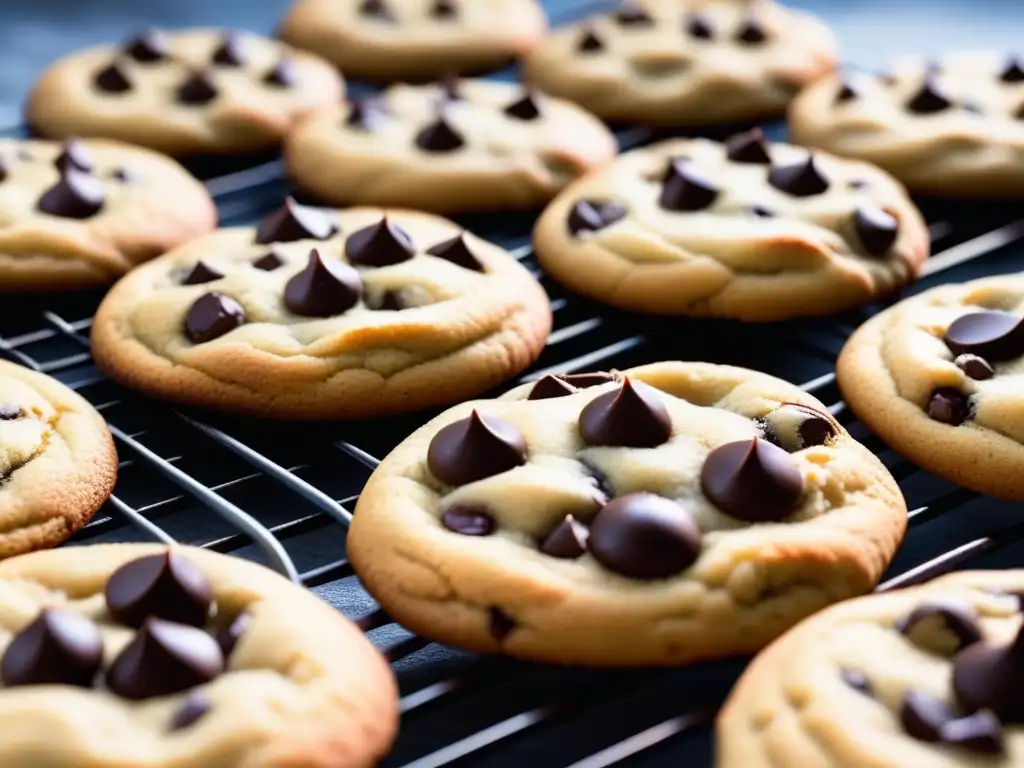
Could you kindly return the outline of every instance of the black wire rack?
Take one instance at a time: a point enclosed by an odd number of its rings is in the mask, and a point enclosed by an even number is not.
[[[362,423],[288,425],[176,409],[125,390],[101,375],[92,363],[87,336],[101,292],[53,296],[6,296],[0,322],[0,355],[59,379],[90,400],[109,422],[121,457],[118,485],[107,505],[68,545],[113,541],[177,541],[259,561],[313,590],[360,624],[391,660],[400,681],[402,729],[386,766],[547,766],[593,768],[615,765],[712,765],[710,723],[746,660],[736,659],[673,670],[589,671],[544,666],[460,653],[407,633],[382,612],[362,588],[345,557],[345,534],[360,490],[382,456],[433,413]],[[549,373],[619,368],[665,359],[701,360],[749,366],[796,382],[823,401],[852,434],[876,452],[899,481],[911,509],[908,537],[879,590],[895,589],[962,567],[1005,567],[1024,562],[1024,522],[1017,506],[985,498],[928,475],[893,453],[855,421],[839,398],[832,370],[839,350],[853,328],[884,305],[867,306],[835,317],[762,325],[720,321],[655,319],[615,312],[574,296],[541,275],[528,242],[534,215],[470,216],[460,222],[478,234],[510,249],[543,283],[552,300],[555,326],[545,351],[521,382]],[[903,293],[909,295],[932,285],[1024,269],[1024,220],[1011,204],[919,200],[935,245],[921,281]],[[194,166],[216,200],[223,225],[252,224],[291,192],[278,159],[263,157]],[[565,22],[595,5],[577,2],[548,2],[554,22]],[[624,150],[655,138],[643,128],[625,128],[616,133]]]

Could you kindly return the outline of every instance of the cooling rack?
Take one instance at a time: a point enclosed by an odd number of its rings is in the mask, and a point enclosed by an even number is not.
[[[170,407],[132,393],[104,378],[93,365],[88,342],[91,319],[101,292],[45,297],[5,296],[0,321],[0,355],[60,379],[92,402],[108,420],[122,460],[115,494],[97,516],[68,545],[115,541],[178,541],[262,562],[315,592],[354,619],[386,653],[400,679],[402,733],[384,766],[521,766],[597,768],[614,765],[712,765],[710,723],[745,661],[737,659],[674,670],[596,672],[543,666],[456,652],[405,632],[383,613],[360,586],[345,556],[345,532],[361,488],[381,457],[432,413],[364,423],[305,426],[262,423]],[[905,586],[962,567],[1003,567],[1024,563],[1024,522],[1015,522],[1016,507],[963,490],[926,474],[886,448],[849,414],[839,397],[832,372],[836,356],[849,332],[883,305],[877,304],[835,317],[755,326],[725,321],[651,319],[612,311],[570,294],[541,275],[528,243],[533,216],[467,217],[460,223],[511,250],[543,283],[551,298],[556,325],[545,350],[523,381],[550,373],[626,367],[662,359],[703,360],[749,366],[796,382],[823,401],[852,434],[876,452],[898,480],[912,510],[907,540],[879,589]],[[919,200],[935,245],[923,279],[903,295],[941,283],[1024,269],[1024,217],[1011,204]],[[252,224],[290,193],[280,162],[270,156],[194,166],[217,201],[223,225]],[[554,23],[565,22],[600,3],[547,2]],[[623,128],[616,133],[623,149],[653,140],[644,128]]]

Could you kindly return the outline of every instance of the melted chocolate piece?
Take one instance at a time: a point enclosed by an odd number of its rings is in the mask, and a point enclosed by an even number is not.
[[[919,606],[896,622],[895,628],[917,645],[932,650],[941,645],[943,650],[953,654],[982,639],[982,633],[975,612],[970,604],[942,601],[930,601]],[[932,639],[937,639],[939,643],[931,643]],[[935,638],[936,632],[942,636]]]
[[[388,117],[386,107],[379,98],[364,98],[351,102],[346,122],[349,127],[358,128],[372,133],[381,127]]]
[[[228,333],[246,322],[245,312],[241,305],[231,297],[217,293],[209,293],[202,296],[191,305],[184,320],[184,334],[191,342],[196,344],[209,342]]]
[[[516,427],[494,416],[485,416],[475,409],[470,416],[445,426],[432,438],[428,451],[427,462],[431,474],[442,483],[453,486],[460,486],[510,470],[525,463],[527,448],[525,439]]]
[[[245,37],[234,31],[223,34],[220,43],[211,56],[211,62],[218,65],[233,67],[242,67],[245,63]]]
[[[746,19],[737,32],[735,36],[735,40],[749,45],[756,45],[766,42],[768,35],[761,21],[755,17],[751,16]]]
[[[708,208],[715,202],[719,193],[718,187],[691,167],[689,163],[672,160],[659,197],[659,205],[666,210],[677,211],[694,211]]]
[[[687,510],[674,501],[648,493],[631,493],[613,500],[600,510],[591,525],[588,543],[589,550],[596,560],[609,570],[631,578],[647,580],[667,578],[684,570],[696,560],[701,551],[701,533]]]
[[[761,218],[772,218],[776,215],[774,212],[762,205],[755,205],[748,208],[747,212],[752,215]]]
[[[84,144],[76,139],[70,139],[63,144],[62,150],[53,163],[62,174],[72,169],[87,174],[94,172],[95,166],[91,154]]]
[[[577,235],[583,231],[595,231],[607,227],[625,217],[626,213],[625,207],[619,203],[588,200],[581,200],[574,205],[568,217],[568,228],[573,235]]]
[[[1024,67],[1019,59],[1012,55],[1005,63],[1000,73],[999,78],[1003,83],[1016,83],[1024,81]]]
[[[584,28],[580,37],[577,42],[576,50],[580,52],[592,53],[593,52],[602,51],[605,47],[604,43],[591,26]]]
[[[200,260],[196,263],[191,271],[182,280],[182,285],[192,285],[203,284],[224,278],[224,274]]]
[[[106,675],[107,686],[114,693],[128,700],[141,700],[181,692],[213,680],[224,671],[224,661],[220,648],[212,637],[202,630],[186,625],[150,617],[142,626],[134,638],[113,661]]]
[[[705,14],[697,12],[688,16],[685,20],[685,30],[688,35],[693,38],[703,40],[711,40],[714,36],[714,29],[710,18]]]
[[[378,306],[374,308],[383,311],[400,311],[411,307],[410,306],[399,291],[393,290],[387,290],[383,295]]]
[[[338,228],[325,214],[313,208],[298,204],[292,197],[288,197],[281,208],[263,218],[257,230],[256,242],[262,244],[277,242],[289,242],[307,239],[325,240],[337,233]]]
[[[70,168],[62,173],[58,182],[44,193],[37,203],[37,209],[45,213],[65,218],[82,219],[90,218],[101,211],[106,200],[101,183],[90,175]]]
[[[111,173],[111,177],[123,183],[131,183],[137,180],[137,177],[134,173],[123,168],[117,168]]]
[[[458,506],[454,506],[447,509],[443,514],[441,520],[443,526],[452,532],[469,536],[486,536],[492,534],[496,526],[492,516],[483,510]]]
[[[442,242],[427,249],[426,253],[445,260],[463,268],[479,272],[485,272],[484,265],[468,246],[462,233],[451,239]]]
[[[454,0],[435,0],[430,9],[430,16],[435,19],[443,20],[455,18],[458,14],[458,8]]]
[[[801,404],[787,403],[768,414],[762,421],[766,439],[790,453],[796,452],[811,447],[824,445],[832,439],[840,435],[842,431],[837,422],[828,414]]]
[[[233,652],[238,642],[245,633],[251,623],[252,619],[251,615],[247,613],[242,613],[237,616],[226,626],[219,631],[216,636],[216,640],[220,648],[225,659],[229,658]]]
[[[363,0],[358,10],[362,16],[385,22],[395,22],[396,20],[384,0]]]
[[[20,406],[15,403],[8,402],[6,403],[0,403],[0,420],[4,421],[15,420],[22,417],[24,413]]]
[[[359,230],[350,235],[345,244],[345,255],[350,264],[367,267],[383,267],[405,262],[415,257],[416,250],[408,234],[399,226],[390,222],[385,215],[378,223]]]
[[[855,230],[865,251],[869,254],[879,256],[887,252],[896,241],[899,228],[899,223],[895,216],[880,208],[868,205],[862,205],[855,211],[853,220]]]
[[[589,535],[588,527],[574,518],[571,514],[567,514],[563,520],[545,537],[540,546],[540,551],[549,556],[560,559],[577,559],[586,552]]]
[[[938,729],[941,742],[982,754],[1002,754],[1005,750],[1002,725],[994,713],[988,710],[981,710],[971,715],[946,722]]]
[[[273,271],[283,266],[286,262],[277,254],[272,250],[252,262],[252,266],[263,271]]]
[[[642,382],[625,378],[618,389],[595,397],[580,413],[578,425],[581,436],[589,445],[598,445],[643,448],[655,447],[668,441],[672,433],[672,423],[661,394],[658,390]]]
[[[933,77],[927,75],[920,87],[905,105],[909,112],[917,114],[934,114],[945,110],[951,107],[953,102]]]
[[[169,725],[169,731],[176,731],[184,729],[198,721],[209,712],[211,705],[208,699],[201,693],[197,691],[191,691],[184,703],[174,714]]]
[[[492,606],[489,610],[489,631],[491,635],[498,643],[502,643],[518,625],[511,617],[500,608],[496,606]]]
[[[148,618],[154,617],[192,626],[202,626],[208,617],[212,603],[212,587],[204,574],[194,563],[169,548],[165,553],[145,556],[129,562],[117,569],[109,578],[104,591],[108,611],[119,621],[127,626],[138,627]]]
[[[900,707],[900,721],[906,733],[916,739],[927,742],[936,742],[940,740],[940,730],[944,724],[954,719],[954,715],[950,707],[944,702],[934,698],[923,692],[912,689],[905,696]]]
[[[954,360],[954,364],[964,372],[971,379],[980,381],[990,379],[996,374],[991,364],[979,356],[971,354],[958,355]]]
[[[842,669],[841,676],[844,682],[850,687],[867,696],[872,697],[874,693],[870,682],[866,676],[861,672],[849,669]]]
[[[751,523],[783,520],[795,509],[804,489],[804,479],[796,463],[786,451],[762,439],[756,438],[731,442],[720,446],[709,453],[701,470],[701,486],[704,494],[714,505],[733,518]]]
[[[955,355],[968,354],[978,355],[991,363],[1009,361],[1024,355],[1024,318],[1014,313],[999,311],[978,311],[963,315],[955,320],[948,328],[944,337],[945,344]]]
[[[849,82],[843,82],[838,90],[834,99],[834,104],[839,104],[854,100],[859,97],[858,93]]]
[[[214,100],[218,94],[216,87],[206,72],[200,70],[191,74],[177,89],[177,99],[179,103],[189,105],[204,105]]]
[[[262,81],[265,85],[281,88],[292,88],[299,82],[294,63],[291,59],[286,58],[282,58],[263,76]]]
[[[928,402],[926,410],[929,417],[936,421],[954,426],[962,425],[970,415],[970,406],[967,397],[955,389],[944,387],[933,392]]]
[[[1005,646],[980,641],[967,647],[954,658],[952,684],[957,701],[966,713],[973,713],[986,709],[993,711],[1003,724],[1024,724],[1024,698],[1019,694],[1024,687],[1024,631],[1019,631],[1015,639]]]
[[[423,128],[416,136],[415,143],[421,149],[428,152],[438,153],[453,152],[464,146],[465,142],[463,138],[450,124],[442,114],[432,123]]]
[[[532,400],[551,399],[574,394],[579,391],[576,387],[568,383],[561,377],[553,375],[548,375],[536,382],[531,390],[527,399]]]
[[[96,72],[93,78],[93,84],[99,90],[106,93],[124,93],[132,90],[132,84],[123,68],[115,61]]]
[[[44,608],[36,619],[14,635],[0,660],[0,679],[6,687],[30,685],[68,685],[89,688],[102,663],[103,646],[101,632],[89,619],[73,611],[55,608]]]
[[[123,48],[123,52],[136,61],[146,63],[161,61],[169,57],[169,42],[165,34],[161,30],[149,29],[144,31],[126,43]]]
[[[733,162],[744,164],[771,164],[771,158],[768,152],[768,146],[761,129],[755,129],[736,135],[727,140],[725,146],[728,159]]]
[[[442,103],[454,101],[460,101],[464,100],[462,94],[461,81],[457,72],[448,72],[441,77],[436,84],[442,93]]]
[[[517,100],[507,106],[503,110],[504,114],[510,117],[525,121],[531,121],[540,118],[541,114],[536,98],[530,91],[527,91]]]
[[[621,26],[653,26],[654,20],[643,5],[635,0],[622,0],[617,9],[612,15],[617,24]]]
[[[362,282],[358,273],[350,266],[337,260],[325,261],[317,249],[312,248],[306,268],[290,279],[285,286],[284,303],[290,312],[305,317],[328,317],[342,314],[357,304],[362,295]]]
[[[785,193],[795,197],[806,197],[818,195],[826,192],[829,187],[829,180],[819,171],[813,155],[808,155],[806,160],[783,166],[775,166],[769,171],[768,181],[771,186]]]

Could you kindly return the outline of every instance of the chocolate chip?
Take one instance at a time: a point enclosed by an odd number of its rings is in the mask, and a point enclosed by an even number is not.
[[[7,402],[5,403],[0,403],[0,420],[4,421],[15,420],[22,417],[24,413],[21,407],[15,403]]]
[[[943,725],[953,719],[954,715],[951,709],[946,703],[918,690],[911,689],[904,697],[901,704],[899,713],[901,723],[906,733],[916,739],[927,742],[936,742],[940,740],[940,730]]]
[[[468,246],[462,233],[451,239],[444,241],[427,249],[427,253],[438,258],[448,261],[458,266],[474,271],[481,272],[485,271],[484,265]]]
[[[684,570],[696,560],[701,550],[701,533],[687,510],[674,501],[648,493],[631,493],[613,500],[600,510],[591,525],[588,546],[593,557],[609,570],[631,578],[649,580],[667,578]]]
[[[963,650],[955,657],[953,665],[952,686],[957,700],[965,712],[972,713],[985,709],[992,710],[1003,724],[1024,724],[1024,698],[1020,694],[1024,684],[1024,631],[1018,631],[1016,638],[1009,644],[999,645],[983,642],[974,643]]]
[[[201,105],[209,103],[217,97],[218,93],[214,84],[206,72],[200,70],[191,74],[177,89],[177,99],[179,103],[190,105]]]
[[[82,142],[76,139],[70,139],[63,144],[61,153],[57,157],[54,162],[55,167],[62,173],[72,170],[76,170],[86,174],[94,172],[95,165],[90,152]]]
[[[132,84],[124,70],[117,62],[113,62],[95,73],[93,80],[95,87],[101,91],[108,93],[123,93],[132,90]]]
[[[707,40],[713,39],[714,35],[714,29],[710,18],[705,14],[697,12],[689,15],[685,20],[685,31],[691,37],[696,39]]]
[[[188,310],[184,322],[184,335],[193,343],[199,344],[211,341],[228,333],[246,322],[245,312],[241,305],[231,297],[218,293],[207,293],[195,301]]]
[[[474,409],[470,416],[445,426],[431,440],[427,457],[428,467],[435,478],[448,485],[457,486],[463,485],[510,470],[526,462],[526,443],[524,437],[515,426],[494,416],[485,416]]]
[[[977,355],[969,354],[964,354],[956,357],[953,362],[959,368],[970,378],[976,380],[986,380],[992,378],[995,374],[993,367],[985,360]]]
[[[529,91],[527,91],[517,100],[505,107],[503,111],[506,115],[523,121],[531,121],[539,118],[541,113],[534,94]]]
[[[926,76],[920,87],[906,103],[906,109],[912,113],[921,114],[934,114],[945,110],[951,107],[953,103],[938,83],[930,76]]]
[[[832,439],[840,435],[842,431],[837,422],[828,414],[802,404],[788,403],[782,405],[763,418],[763,425],[766,439],[790,453],[796,452],[811,447],[824,445]]]
[[[899,223],[896,217],[881,208],[867,205],[862,205],[855,211],[853,221],[855,230],[865,251],[869,254],[876,256],[886,253],[896,241],[899,227]]]
[[[291,313],[306,317],[328,317],[342,314],[357,304],[362,295],[362,282],[358,273],[350,266],[337,260],[325,261],[317,249],[312,249],[306,267],[287,282],[284,292],[284,304]]]
[[[654,24],[654,20],[641,3],[634,0],[622,0],[613,15],[614,20],[621,26],[650,26]]]
[[[281,88],[289,88],[293,87],[297,84],[298,79],[294,62],[290,59],[282,58],[263,76],[262,81],[265,85]]]
[[[563,379],[568,383],[578,388],[583,389],[618,381],[623,378],[620,374],[613,372],[598,371],[598,372],[571,374],[560,374],[559,377]]]
[[[131,183],[139,179],[134,173],[124,168],[117,168],[111,173],[111,177],[122,183]]]
[[[961,603],[950,601],[930,601],[918,606],[896,622],[895,628],[918,646],[934,652],[951,655],[982,639],[982,635],[975,611],[969,603]]]
[[[288,197],[281,208],[265,217],[260,223],[256,235],[256,242],[262,244],[277,242],[289,242],[307,239],[325,240],[337,233],[338,228],[325,214],[313,208],[298,204],[292,197]]]
[[[939,731],[939,738],[944,743],[963,748],[980,754],[1002,754],[1005,750],[1003,738],[1002,725],[994,713],[988,710],[981,710],[971,715],[951,720],[941,725]]]
[[[250,625],[252,620],[251,614],[246,613],[242,613],[237,616],[226,626],[219,631],[216,636],[216,640],[220,648],[225,659],[229,658],[233,652],[238,642],[245,633]]]
[[[65,218],[82,219],[90,218],[100,212],[104,206],[105,198],[101,182],[93,177],[80,171],[68,168],[61,176],[57,183],[46,191],[37,203],[38,211]]]
[[[205,575],[193,562],[170,549],[163,553],[146,556],[130,561],[116,570],[109,578],[104,591],[108,611],[123,624],[138,628],[149,616],[199,627],[207,620],[212,602],[212,589]]]
[[[514,629],[518,626],[516,621],[512,618],[500,608],[496,606],[491,606],[489,610],[488,621],[489,631],[493,639],[499,643],[504,642]]]
[[[659,198],[659,205],[666,210],[677,211],[694,211],[708,208],[714,203],[720,191],[715,184],[692,168],[690,163],[673,160],[670,167],[668,178],[664,181]]]
[[[244,36],[236,32],[229,32],[224,34],[218,46],[214,51],[211,58],[212,63],[232,67],[241,67],[246,63],[244,54],[245,42]]]
[[[805,160],[783,166],[775,166],[769,171],[768,181],[771,186],[794,197],[805,197],[823,194],[829,187],[829,181],[820,171],[813,155],[809,155]]]
[[[485,511],[473,508],[456,506],[446,509],[441,518],[442,525],[450,531],[463,535],[472,536],[487,536],[493,533],[496,526],[493,517]]]
[[[6,157],[0,156],[0,182],[6,179],[11,169],[12,164],[10,159]]]
[[[465,143],[463,137],[456,131],[442,115],[418,133],[415,140],[417,146],[425,151],[439,153],[450,152],[460,149]]]
[[[949,326],[944,336],[944,340],[948,348],[956,355],[967,353],[977,355],[992,363],[1012,360],[1024,355],[1024,318],[1014,313],[999,311],[980,311],[966,314],[959,317]]]
[[[364,98],[351,102],[346,122],[349,127],[358,128],[370,132],[376,131],[386,122],[388,115],[384,103],[378,98]]]
[[[843,103],[854,100],[860,95],[858,93],[849,82],[843,82],[838,90],[834,99],[834,103],[837,104]]]
[[[767,33],[763,25],[760,20],[754,17],[747,17],[735,36],[735,40],[751,45],[755,45],[763,43],[767,40]]]
[[[736,135],[726,141],[725,146],[728,159],[733,162],[744,164],[771,164],[771,158],[767,151],[768,147],[762,130],[756,127],[755,129]]]
[[[958,426],[966,421],[970,412],[969,402],[966,396],[954,389],[945,387],[935,390],[932,394],[926,408],[928,416],[936,421],[954,426]]]
[[[626,208],[619,203],[590,200],[581,200],[574,205],[568,218],[568,228],[573,235],[577,235],[583,231],[595,231],[607,227],[626,216]]]
[[[434,0],[430,10],[431,17],[438,19],[450,19],[457,16],[458,10],[455,0]]]
[[[603,50],[605,47],[604,43],[592,27],[585,27],[582,32],[577,42],[576,47],[577,51],[590,53]]]
[[[396,19],[384,1],[385,0],[363,0],[359,8],[359,12],[363,16],[374,19],[379,21],[394,22]]]
[[[581,556],[586,552],[589,533],[587,526],[575,519],[571,514],[567,514],[563,520],[546,536],[540,546],[540,551],[549,556],[560,559],[575,559]]]
[[[375,309],[383,311],[400,311],[411,307],[406,302],[401,293],[395,290],[387,290],[383,295],[378,305]]]
[[[856,670],[844,669],[840,671],[843,680],[847,685],[861,693],[868,696],[873,696],[873,689],[869,680],[863,673]]]
[[[186,625],[155,618],[148,618],[132,640],[114,660],[107,672],[106,680],[109,690],[125,699],[139,700],[181,692],[213,680],[224,670],[224,661],[220,648],[212,637],[202,630]]]
[[[209,700],[201,693],[197,691],[190,692],[183,705],[173,714],[169,727],[170,732],[181,730],[195,723],[208,713],[211,707]]]
[[[560,377],[553,375],[547,375],[541,379],[533,386],[527,399],[532,400],[551,399],[574,394],[579,391],[576,387],[570,384]]]
[[[165,34],[159,30],[149,29],[139,34],[124,45],[123,52],[138,62],[149,63],[160,61],[169,57],[169,42]]]
[[[102,637],[98,628],[88,618],[69,610],[45,607],[36,619],[14,635],[0,660],[0,679],[6,687],[53,684],[90,687],[101,665],[103,652]]]
[[[277,254],[272,250],[252,262],[252,266],[263,271],[273,271],[283,266],[286,262]]]
[[[796,463],[786,451],[764,440],[755,438],[727,443],[711,451],[705,460],[701,473],[701,486],[704,494],[713,504],[732,517],[750,523],[777,521],[782,520],[794,510],[803,492],[804,479]]]
[[[753,205],[746,209],[749,214],[759,218],[772,218],[776,215],[773,211],[761,205]]]
[[[441,90],[442,96],[442,104],[448,102],[464,100],[462,92],[461,81],[457,72],[448,72],[441,77],[435,85]]]
[[[409,235],[399,226],[390,222],[385,215],[378,223],[359,230],[350,235],[345,244],[345,253],[349,263],[360,266],[373,267],[383,267],[401,263],[414,258],[416,251]]]
[[[224,274],[200,260],[194,266],[190,272],[186,275],[182,281],[181,285],[192,285],[203,284],[224,278]]]
[[[1024,81],[1024,69],[1020,60],[1016,56],[1011,56],[1004,64],[999,76],[1000,81],[1007,83],[1015,83]]]
[[[854,190],[866,188],[872,185],[867,180],[861,179],[855,179],[847,182],[847,187]]]
[[[595,397],[581,412],[578,425],[581,436],[589,445],[600,445],[644,448],[655,447],[668,441],[672,433],[672,422],[661,394],[658,390],[642,382],[625,378],[618,389]]]

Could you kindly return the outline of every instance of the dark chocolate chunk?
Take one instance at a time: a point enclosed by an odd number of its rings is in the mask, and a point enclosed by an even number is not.
[[[881,208],[867,205],[859,206],[854,215],[854,227],[865,251],[871,255],[878,256],[887,252],[895,242],[898,234],[899,223],[896,217]]]
[[[409,308],[410,305],[408,305],[400,292],[395,290],[388,290],[381,296],[379,303],[372,308],[381,311],[400,311]]]
[[[282,58],[263,76],[262,81],[265,85],[281,88],[289,88],[294,87],[297,83],[298,79],[294,62],[290,59],[286,58]]]
[[[951,709],[946,703],[918,690],[911,689],[904,697],[900,707],[900,721],[906,733],[916,739],[927,742],[936,742],[940,740],[940,730],[943,725],[953,719],[954,715]]]
[[[208,699],[201,693],[197,691],[190,692],[183,705],[173,714],[169,727],[170,732],[184,729],[198,721],[209,712],[211,705]]]
[[[625,378],[619,388],[595,397],[580,413],[578,425],[581,436],[589,445],[600,445],[645,448],[655,447],[668,441],[672,433],[672,423],[661,394],[658,390],[642,382]]]
[[[210,681],[220,675],[224,668],[224,660],[219,646],[209,634],[195,627],[155,618],[146,620],[133,639],[114,660],[107,672],[106,680],[109,690],[125,699],[140,700],[184,691]]]
[[[498,643],[502,643],[517,626],[517,622],[500,608],[496,606],[491,606],[489,610],[489,631],[491,635]]]
[[[6,179],[11,169],[12,162],[8,157],[0,156],[0,182]]]
[[[0,421],[4,421],[15,420],[23,416],[24,412],[18,404],[10,402],[6,402],[4,403],[0,403]]]
[[[143,31],[124,45],[123,52],[138,62],[150,63],[164,60],[169,57],[169,42],[166,35],[161,31],[153,29]]]
[[[940,740],[944,743],[963,748],[976,753],[987,754],[1002,754],[1005,750],[1002,725],[994,713],[988,710],[981,710],[971,715],[951,720],[941,725],[939,732]]]
[[[895,628],[917,645],[932,650],[955,653],[983,638],[975,611],[969,603],[962,604],[948,601],[930,601],[918,606],[896,622]]]
[[[242,613],[237,616],[217,633],[216,639],[219,646],[225,659],[229,658],[233,652],[238,642],[245,633],[251,623],[252,619],[251,615],[247,613]]]
[[[844,682],[849,686],[867,696],[873,696],[873,689],[871,684],[867,677],[860,671],[849,669],[842,669],[841,676]]]
[[[714,36],[714,29],[710,18],[705,14],[698,12],[689,15],[685,20],[685,31],[692,38],[704,40],[711,40]]]
[[[177,99],[179,103],[190,105],[201,105],[206,104],[214,100],[218,94],[216,87],[206,72],[200,70],[191,74],[177,89]]]
[[[762,205],[753,205],[746,210],[749,214],[759,218],[772,218],[776,215],[773,211]]]
[[[967,397],[955,389],[944,387],[936,390],[932,393],[926,408],[928,416],[936,421],[954,426],[958,426],[966,421],[970,413],[970,406]]]
[[[101,665],[103,652],[102,637],[98,628],[87,618],[70,610],[54,608],[44,608],[37,618],[14,635],[0,660],[0,679],[6,687],[53,684],[90,687]]]
[[[212,63],[219,65],[231,67],[242,67],[245,63],[245,37],[240,33],[232,31],[224,34],[219,44],[211,56]]]
[[[963,315],[955,320],[948,328],[944,337],[945,344],[955,355],[966,354],[978,355],[991,363],[1009,361],[1024,355],[1024,318],[1014,313],[999,311],[978,311]]]
[[[150,616],[178,623],[199,626],[204,624],[209,614],[212,603],[212,588],[204,573],[190,560],[169,548],[165,553],[146,556],[130,561],[116,570],[109,578],[104,593],[108,610],[120,623],[137,628]]]
[[[372,267],[384,267],[404,262],[414,258],[416,251],[409,235],[399,226],[390,222],[385,215],[378,223],[359,230],[350,235],[345,244],[345,253],[349,263],[359,266]]]
[[[860,96],[850,83],[844,81],[840,86],[834,99],[834,103],[837,104],[843,103],[854,100]]]
[[[691,164],[673,160],[669,176],[663,184],[659,198],[659,205],[666,210],[679,211],[694,211],[709,208],[715,201],[719,193],[719,187],[692,168]]]
[[[307,239],[324,240],[336,234],[338,228],[325,214],[313,208],[298,204],[292,197],[288,197],[281,208],[263,218],[257,230],[256,242],[262,244],[277,242],[289,242]]]
[[[813,155],[808,155],[806,160],[783,166],[775,166],[769,171],[768,181],[771,186],[794,197],[805,197],[823,194],[829,187],[829,181],[818,168]]]
[[[290,312],[305,317],[328,317],[342,314],[357,304],[362,295],[362,281],[357,271],[347,264],[336,260],[325,261],[317,249],[312,248],[306,268],[287,281],[284,292],[284,303]]]
[[[576,45],[576,51],[591,53],[603,50],[605,46],[603,41],[592,27],[585,27]]]
[[[563,520],[546,536],[540,546],[540,551],[549,556],[561,559],[575,559],[581,556],[586,552],[589,533],[587,526],[575,519],[571,514],[567,514]]]
[[[725,146],[728,159],[733,162],[745,164],[771,164],[771,159],[763,132],[759,127],[749,131],[735,135],[726,141]]]
[[[123,183],[131,183],[137,180],[138,178],[134,173],[124,168],[117,168],[111,173],[111,177]]]
[[[363,0],[359,8],[359,12],[363,16],[374,19],[379,21],[392,22],[396,20],[384,0]]]
[[[1003,724],[1024,724],[1024,698],[1020,693],[1024,686],[1024,629],[1010,643],[997,645],[985,642],[977,642],[964,649],[954,658],[952,683],[956,698],[965,712],[972,713],[985,709],[992,710]]]
[[[1024,119],[1024,102],[1015,110],[1014,117],[1018,119]]]
[[[273,271],[284,265],[285,261],[275,252],[272,250],[252,262],[252,266],[263,271]]]
[[[1007,83],[1016,83],[1024,81],[1024,67],[1019,59],[1015,56],[1011,56],[1004,64],[999,76],[1000,81]]]
[[[979,356],[971,354],[963,354],[958,356],[954,360],[954,364],[959,368],[970,378],[976,380],[986,380],[991,378],[996,374],[991,364]]]
[[[619,374],[612,372],[599,371],[597,372],[570,374],[560,374],[559,376],[567,382],[576,387],[582,389],[598,386],[612,382],[618,381],[623,377]]]
[[[788,452],[792,453],[810,447],[824,445],[830,440],[840,435],[842,431],[837,422],[828,414],[804,405],[787,402],[763,418],[763,426],[766,439]]]
[[[200,260],[196,263],[192,269],[182,280],[182,285],[192,285],[203,284],[224,278],[224,274]]]
[[[503,112],[510,117],[525,121],[531,121],[539,118],[541,114],[535,95],[527,90],[521,97],[504,108]]]
[[[527,447],[523,436],[515,426],[494,416],[486,416],[474,409],[470,416],[445,426],[432,439],[428,450],[427,463],[432,475],[441,482],[453,486],[463,485],[510,470],[525,463]]]
[[[442,93],[442,103],[454,101],[462,101],[463,97],[461,85],[461,81],[457,72],[448,72],[439,79],[436,84]]]
[[[484,265],[468,246],[463,235],[459,234],[453,238],[442,242],[427,249],[427,254],[443,259],[463,268],[479,272],[485,272]]]
[[[768,35],[761,21],[752,15],[746,18],[734,37],[736,41],[751,45],[756,45],[766,42]]]
[[[75,170],[85,173],[92,173],[95,167],[91,154],[85,145],[77,139],[71,139],[64,143],[61,152],[53,162],[62,174],[70,170]]]
[[[196,344],[208,342],[220,337],[240,326],[246,322],[245,312],[241,305],[231,297],[218,293],[207,293],[195,301],[188,310],[184,322],[184,334],[191,342]]]
[[[713,504],[732,517],[749,523],[776,521],[782,520],[795,509],[804,489],[804,479],[796,463],[786,451],[762,439],[755,438],[727,443],[711,451],[705,460],[701,473],[701,486],[704,494]]]
[[[363,98],[351,102],[346,122],[349,127],[359,128],[368,132],[372,132],[378,129],[387,119],[387,111],[383,102],[378,98]]]
[[[617,9],[613,14],[613,19],[621,26],[650,26],[654,24],[654,20],[640,1],[636,0],[621,0]]]
[[[945,110],[951,107],[953,102],[934,78],[929,75],[925,77],[920,87],[906,103],[906,110],[916,114],[934,114]]]
[[[100,212],[104,206],[105,198],[101,182],[88,174],[70,168],[62,173],[58,182],[44,193],[37,203],[38,210],[59,217],[78,219],[90,218]]]
[[[602,565],[612,571],[631,578],[649,580],[667,578],[684,570],[696,560],[702,550],[701,534],[690,513],[675,501],[648,493],[631,493],[613,500],[601,508],[591,525],[588,546],[590,552]]]
[[[568,217],[568,228],[573,235],[577,235],[583,231],[595,231],[607,227],[626,216],[626,208],[619,203],[588,200],[581,200],[574,205]]]
[[[474,536],[486,536],[492,534],[496,526],[493,517],[484,510],[458,506],[447,508],[441,518],[442,525],[450,531],[463,535]]]
[[[532,400],[551,399],[574,394],[579,391],[576,387],[565,381],[562,377],[554,375],[547,375],[534,384],[527,399]]]
[[[97,89],[106,93],[123,93],[132,90],[132,84],[123,68],[115,61],[96,72],[93,79],[93,83]]]
[[[415,141],[416,145],[425,151],[439,153],[456,151],[465,144],[463,137],[453,128],[442,114],[434,121],[421,130],[417,135]]]
[[[455,0],[434,0],[430,10],[431,17],[437,19],[450,19],[456,17],[458,13],[458,9]]]

